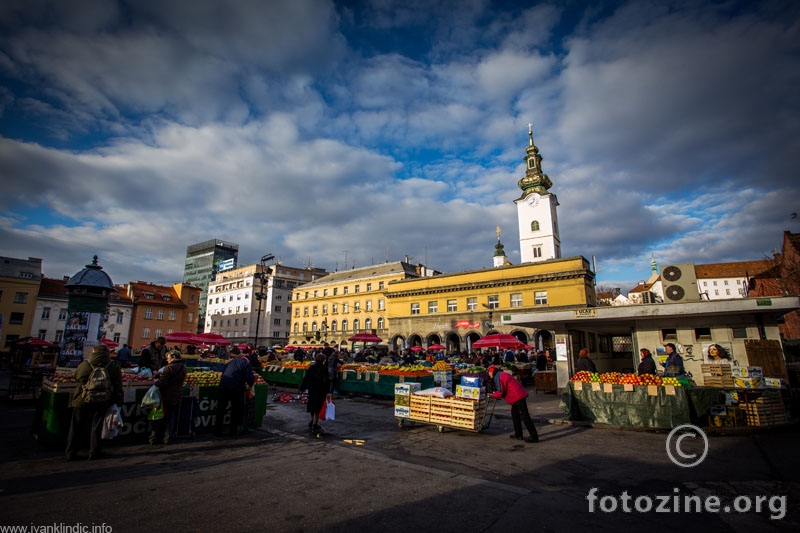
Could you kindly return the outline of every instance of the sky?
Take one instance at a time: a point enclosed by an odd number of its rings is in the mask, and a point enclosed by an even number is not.
[[[596,258],[598,286],[628,290],[649,276],[651,256],[659,265],[759,260],[780,249],[783,231],[797,232],[800,186],[800,3],[793,1],[595,1],[517,2],[405,0],[341,1],[319,0],[136,0],[5,0],[0,3],[0,256],[43,259],[42,272],[51,279],[74,275],[96,256],[116,284],[139,280],[165,284],[182,281],[187,246],[214,238],[239,244],[239,265],[253,264],[269,252],[285,265],[340,270],[405,259],[448,273],[492,267],[497,225],[510,263],[520,263],[516,207],[530,123],[557,201],[562,255]]]

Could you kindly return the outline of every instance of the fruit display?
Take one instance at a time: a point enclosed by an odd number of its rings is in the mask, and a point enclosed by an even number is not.
[[[452,369],[451,365],[444,361],[440,360],[435,363],[430,369],[430,370],[437,371],[445,371],[452,370]]]
[[[153,379],[148,377],[142,376],[138,373],[126,372],[122,372],[122,379],[124,383],[145,383],[149,384],[153,382]]]
[[[286,368],[293,368],[306,369],[310,367],[312,361],[287,361],[282,363],[282,366]]]
[[[402,366],[396,365],[385,365],[379,368],[379,374],[384,375],[390,375],[410,377],[417,377],[430,375],[431,368],[421,365],[412,365]],[[450,368],[448,364],[448,371]]]
[[[185,383],[188,385],[204,387],[202,386],[218,386],[221,378],[222,373],[220,372],[207,370],[191,371],[191,369],[186,369],[188,370]]]
[[[629,373],[624,374],[617,372],[607,372],[602,374],[579,371],[569,379],[572,382],[597,382],[607,384],[623,384],[642,386],[660,386],[664,385],[679,386],[683,384],[675,377],[663,377],[659,375],[644,374],[640,375]]]
[[[571,382],[600,382],[600,376],[597,372],[580,371],[573,375],[570,379]]]

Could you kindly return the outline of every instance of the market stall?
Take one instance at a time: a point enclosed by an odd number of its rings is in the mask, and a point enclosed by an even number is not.
[[[71,378],[71,374],[62,372],[44,380],[41,393],[34,416],[33,431],[40,443],[47,446],[64,446],[69,429],[71,414],[70,403],[73,392],[77,385]],[[190,372],[187,376],[186,394],[197,398],[198,411],[195,421],[195,431],[200,432],[212,431],[216,419],[217,391],[220,373],[211,371]],[[123,381],[124,402],[121,408],[123,421],[125,425],[117,439],[123,441],[143,438],[147,431],[146,413],[141,407],[141,401],[148,388],[152,385],[152,381],[135,379],[131,374],[122,374],[129,379]],[[268,385],[259,379],[254,387],[255,399],[255,411],[250,427],[260,427],[266,412]]]
[[[435,389],[423,389],[419,383],[407,383],[397,384],[394,389],[394,413],[399,427],[409,424],[421,423],[435,425],[440,433],[447,428],[479,432],[488,427],[491,420],[491,413],[487,419],[489,396],[483,386],[477,382],[472,385],[459,385],[455,387],[456,394],[444,397],[437,393],[425,394]]]
[[[731,427],[742,426],[759,427],[786,423],[786,415],[780,390],[767,388],[756,376],[761,370],[751,367],[738,370],[740,378],[734,378],[729,371],[717,364],[712,369],[703,364],[707,386],[692,386],[684,380],[651,375],[637,376],[633,374],[578,372],[570,381],[561,401],[561,406],[569,415],[570,420],[631,427],[670,429],[685,424],[716,427]],[[780,383],[767,382],[780,387]]]

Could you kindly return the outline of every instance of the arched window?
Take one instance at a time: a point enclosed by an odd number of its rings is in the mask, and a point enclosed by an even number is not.
[[[368,330],[372,329],[372,319],[370,318],[366,318],[364,323],[364,327],[367,331]]]
[[[303,332],[308,331],[308,323],[306,322],[304,322],[302,328]]]
[[[531,223],[531,231],[538,231],[540,228],[539,222],[535,220]]]
[[[296,333],[299,332],[299,328],[300,324],[296,322],[294,325],[294,330]]]
[[[331,324],[331,330],[332,332],[336,332],[337,330],[337,321],[335,320],[333,320]]]
[[[345,318],[342,322],[341,327],[343,332],[347,331],[348,329],[348,322]]]
[[[359,331],[360,323],[359,319],[354,319],[353,322],[353,330],[354,332],[358,332]]]
[[[384,319],[383,317],[379,317],[377,320],[377,328],[380,329],[384,329]]]
[[[312,331],[315,332],[318,330],[318,326],[316,321],[312,323]]]

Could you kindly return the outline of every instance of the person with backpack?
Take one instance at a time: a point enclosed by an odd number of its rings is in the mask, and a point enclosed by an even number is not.
[[[88,361],[83,361],[76,369],[74,377],[78,384],[73,393],[71,404],[72,408],[72,416],[66,446],[66,457],[69,462],[76,459],[84,441],[89,437],[89,460],[99,459],[105,455],[101,448],[101,435],[104,418],[109,407],[114,404],[123,405],[122,374],[117,362],[111,360],[108,347],[101,343],[94,347]]]
[[[183,387],[187,372],[179,350],[172,350],[167,353],[167,364],[157,378],[155,382],[161,396],[164,418],[156,420],[149,420],[150,426],[149,445],[156,445],[162,441],[169,446],[174,440],[178,426],[178,419],[183,392]]]

